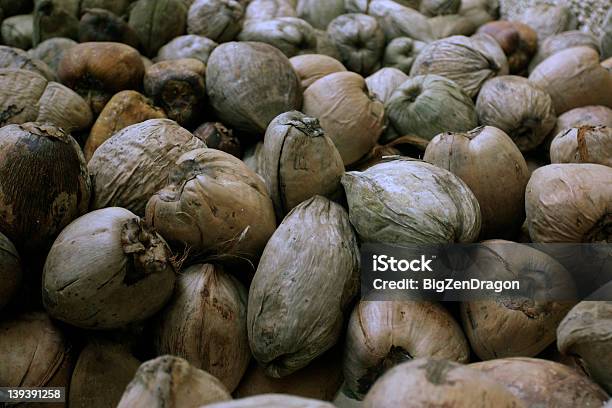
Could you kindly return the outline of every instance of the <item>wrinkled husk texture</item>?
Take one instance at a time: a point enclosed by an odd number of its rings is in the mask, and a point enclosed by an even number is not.
[[[11,298],[20,285],[22,277],[22,273],[19,254],[14,246],[4,234],[0,233],[0,311],[11,299]]]
[[[30,13],[26,15],[20,15],[11,17],[4,20],[1,25],[1,33],[2,43],[9,46],[20,48],[25,50],[30,49],[32,44],[33,22],[33,17]]]
[[[66,38],[56,37],[58,38],[52,38],[42,42],[36,47],[29,50],[28,55],[32,58],[41,60],[47,64],[52,70],[56,72],[64,52],[68,49],[78,44],[76,41]]]
[[[140,42],[144,55],[150,57],[154,57],[162,46],[174,38],[184,34],[187,21],[187,7],[184,1],[180,0],[138,0],[131,5],[128,23],[130,27],[134,30]]]
[[[211,404],[199,408],[334,408],[334,405],[328,402],[289,395],[281,394],[264,394],[256,396],[226,402]]]
[[[450,15],[457,14],[460,8],[461,4],[461,0],[420,0],[420,12],[427,16]]]
[[[413,40],[407,37],[398,37],[388,43],[385,49],[383,59],[383,66],[396,68],[408,75],[410,74],[410,70],[417,55],[426,47],[427,43]]]
[[[243,42],[246,41],[261,42],[269,44],[279,49],[289,58],[304,53],[311,53],[316,50],[317,40],[313,27],[305,21],[301,19],[293,17],[281,17],[269,20],[257,20],[247,23],[236,39]]]
[[[363,242],[370,242],[402,244],[429,243],[472,242],[480,235],[481,217],[478,201],[465,183],[448,171],[418,160],[402,159],[395,159],[378,164],[362,172],[354,171],[348,172],[343,176],[342,181],[347,197],[351,222]]]
[[[266,246],[250,288],[247,312],[247,323],[250,347],[255,358],[266,370],[271,377],[282,377],[304,367],[335,344],[341,335],[344,315],[358,290],[359,255],[356,238],[345,210],[340,206],[320,196],[316,196],[300,204],[291,211],[277,229]]]
[[[155,60],[158,61],[187,58],[194,58],[199,60],[206,64],[211,53],[218,44],[208,38],[197,35],[189,34],[174,38],[169,42],[160,48]]]
[[[576,128],[584,126],[603,126],[612,127],[612,109],[605,106],[593,105],[595,106],[588,106],[572,109],[558,116],[555,127],[548,135],[544,143],[544,147],[548,150],[553,139],[560,133],[571,128]]]
[[[349,9],[347,11],[365,13],[378,19],[380,25],[384,32],[387,43],[395,38],[402,37],[407,37],[426,42],[431,41],[433,37],[430,26],[426,17],[417,11],[411,8],[403,6],[392,0],[373,0],[364,2],[356,9]]]
[[[110,138],[96,150],[88,164],[88,168],[94,184],[94,197],[91,204],[92,209],[116,206],[125,208],[140,216],[144,214],[146,204],[150,197],[166,185],[168,176],[175,167],[176,160],[184,153],[194,149],[205,147],[205,144],[175,122],[168,119],[151,119],[144,122],[126,127]]]
[[[297,13],[292,1],[294,0],[251,0],[246,8],[245,17],[245,23],[251,21],[263,21],[281,17],[297,17]]]
[[[375,98],[384,103],[388,101],[395,90],[409,78],[404,72],[396,68],[387,67],[379,70],[365,79],[368,89]]]
[[[335,59],[326,55],[316,54],[306,54],[293,57],[290,60],[292,66],[299,78],[302,90],[304,90],[313,83],[325,76],[337,72],[342,72],[347,70],[342,63]]]
[[[18,48],[10,47],[4,45],[0,45],[0,68],[4,69],[25,70],[34,72],[44,77],[49,81],[56,81],[57,78],[53,70],[42,61],[32,57],[25,51]]]
[[[530,62],[531,59],[538,48],[537,35],[533,29],[526,25],[518,22],[501,20],[488,23],[482,26],[478,29],[478,33],[489,34],[499,43],[508,59],[509,67],[511,73],[522,73]]]
[[[219,43],[230,41],[240,32],[245,12],[243,4],[239,1],[235,0],[196,0],[190,6],[187,17],[187,33],[194,34],[206,37]]]
[[[571,128],[560,133],[554,138],[550,147],[550,157],[552,163],[590,163],[601,164],[612,168],[612,127],[600,126],[595,127],[585,126],[586,127]]]

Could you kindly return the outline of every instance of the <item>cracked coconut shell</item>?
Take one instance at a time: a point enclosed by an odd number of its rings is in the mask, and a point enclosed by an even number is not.
[[[265,135],[263,152],[264,164],[262,175],[265,179],[267,188],[274,204],[276,214],[279,221],[292,209],[302,202],[316,195],[320,195],[332,199],[338,199],[341,195],[341,189],[340,180],[345,171],[341,156],[331,140],[320,126],[318,120],[296,111],[292,111],[279,115],[269,125]]]
[[[144,215],[147,202],[153,195],[167,184],[168,177],[175,167],[176,160],[183,154],[194,149],[206,147],[204,143],[174,121],[167,119],[151,119],[144,122],[128,126],[111,137],[96,150],[88,164],[88,168],[94,184],[94,195],[91,205],[92,210],[112,206],[117,206],[125,208],[140,216]]]
[[[316,36],[313,28],[310,24],[303,20],[295,17],[279,17],[268,20],[256,20],[247,22],[237,38],[238,41],[248,41],[266,43],[275,47],[281,51],[289,58],[298,55],[311,53],[316,50],[317,42]]]
[[[361,400],[378,378],[391,368],[403,362],[417,358],[428,357],[443,359],[464,363],[468,362],[470,353],[469,346],[461,328],[448,311],[438,304],[432,302],[398,301],[360,301],[353,310],[348,327],[345,347],[343,368],[345,383],[343,390],[346,394]]]
[[[213,149],[194,149],[179,157],[169,175],[167,184],[150,198],[146,210],[146,221],[170,242],[183,244],[195,254],[207,254],[231,263],[245,259],[251,261],[258,259],[266,243],[276,228],[276,223],[272,201],[269,196],[264,183],[240,160],[229,154]]]
[[[612,242],[612,168],[597,164],[553,164],[542,167],[534,171],[527,185],[525,201],[526,215],[529,234],[534,242],[564,242],[568,243],[591,242]]]
[[[4,234],[0,233],[0,310],[9,302],[21,283],[22,277],[22,272],[19,254],[14,246]]]
[[[43,304],[51,316],[75,326],[88,329],[109,329],[123,327],[130,323],[144,320],[159,311],[169,299],[174,288],[175,272],[170,249],[160,236],[146,227],[138,217],[126,209],[115,207],[110,207],[88,213],[77,219],[64,229],[53,244],[45,263],[43,274]]]
[[[235,389],[246,370],[251,358],[247,335],[246,318],[247,289],[235,278],[224,271],[222,267],[209,264],[197,264],[184,269],[178,276],[174,296],[155,321],[153,339],[157,355],[170,354],[184,358],[196,368],[204,370],[218,378],[231,393]]]
[[[317,54],[307,54],[293,57],[290,60],[292,66],[298,76],[301,83],[302,91],[319,79],[327,75],[337,72],[348,71],[339,61],[334,58],[325,55]]]
[[[134,377],[125,390],[117,408],[196,408],[206,404],[222,401],[231,400],[231,395],[219,380],[210,374],[191,365],[185,360],[179,357],[166,355],[144,362],[137,371]]]
[[[576,128],[571,128],[563,131],[556,136],[553,140],[550,147],[550,158],[552,163],[590,163],[601,164],[612,168],[612,127],[602,126],[583,126]]]
[[[267,374],[277,378],[286,376],[306,366],[314,359],[332,347],[338,340],[343,329],[345,314],[358,290],[359,255],[356,238],[345,210],[339,205],[319,196],[315,196],[294,208],[284,219],[267,244],[250,287],[247,312],[247,325],[250,346],[254,357],[265,369]]]

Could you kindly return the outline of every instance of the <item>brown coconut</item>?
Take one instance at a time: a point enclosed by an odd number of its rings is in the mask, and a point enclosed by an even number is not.
[[[49,81],[58,81],[55,72],[43,61],[31,56],[25,51],[20,49],[2,45],[0,45],[0,69],[15,69],[32,71],[44,77]]]
[[[319,54],[307,54],[293,57],[290,60],[292,66],[301,81],[301,88],[304,90],[317,80],[332,73],[346,71],[346,69],[342,63],[331,57]]]
[[[110,11],[104,9],[94,8],[85,10],[80,19],[78,29],[78,39],[80,43],[97,41],[98,42],[112,42],[123,43],[135,48],[139,47],[140,41],[135,31],[128,24],[124,19]]]
[[[190,5],[187,17],[187,33],[194,34],[206,37],[216,42],[221,43],[233,40],[236,35],[241,31],[245,10],[245,3],[235,0],[196,0]]]
[[[232,129],[229,129],[219,122],[205,122],[193,131],[194,136],[195,136],[206,143],[207,147],[228,153],[237,158],[242,158],[242,147],[239,138],[235,136]]]
[[[572,128],[576,128],[584,126],[603,126],[612,127],[612,109],[605,106],[586,106],[572,109],[558,116],[556,124],[553,130],[548,135],[543,144],[543,147],[548,151],[554,137],[563,131]]]
[[[376,99],[384,103],[388,101],[395,90],[404,82],[409,79],[408,75],[396,68],[387,67],[379,70],[365,79],[368,89]]]
[[[64,51],[78,44],[77,42],[71,39],[67,38],[55,37],[42,42],[36,47],[29,50],[28,55],[34,59],[38,59],[44,62],[56,73]]]
[[[257,20],[247,22],[237,38],[240,41],[249,41],[266,43],[271,45],[282,51],[286,56],[290,58],[296,55],[311,53],[315,51],[317,46],[317,39],[313,27],[304,20],[294,17],[279,17],[268,20]]]
[[[590,125],[577,128],[571,128],[560,133],[554,138],[550,147],[550,157],[552,163],[592,163],[601,164],[612,167],[612,127],[602,126],[591,127]]]
[[[523,72],[538,49],[538,44],[537,33],[527,25],[518,22],[501,20],[488,23],[482,26],[478,29],[478,33],[490,34],[499,43],[508,59],[509,68],[511,73],[515,74]]]
[[[189,58],[194,58],[199,60],[206,64],[211,53],[218,44],[208,38],[202,36],[191,34],[183,35],[175,38],[159,49],[158,53],[155,59],[156,62],[167,60]]]
[[[566,49],[581,46],[586,46],[591,48],[599,53],[600,51],[599,43],[597,39],[593,34],[577,30],[572,30],[553,35],[545,39],[539,46],[535,55],[529,64],[529,72],[532,72],[537,66],[540,63],[547,58],[556,53]]]

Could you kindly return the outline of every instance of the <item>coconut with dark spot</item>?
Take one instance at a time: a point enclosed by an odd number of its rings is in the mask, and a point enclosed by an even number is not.
[[[207,147],[214,149],[220,150],[233,156],[241,159],[243,154],[240,139],[234,135],[233,130],[228,128],[219,122],[206,122],[197,127],[192,134],[206,143]]]

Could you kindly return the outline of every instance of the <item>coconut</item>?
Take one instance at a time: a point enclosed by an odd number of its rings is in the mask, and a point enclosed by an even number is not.
[[[525,203],[527,221],[530,235],[534,242],[611,242],[612,236],[610,232],[612,207],[612,168],[597,164],[552,164],[540,168],[533,173],[527,185]]]
[[[397,135],[414,135],[429,141],[438,134],[445,131],[465,131],[475,128],[478,124],[474,104],[470,97],[454,82],[436,75],[424,75],[413,77],[401,84],[392,94],[385,104],[385,109],[390,125]]]
[[[0,356],[3,362],[0,366],[0,383],[6,387],[68,387],[73,364],[71,347],[64,335],[45,313],[39,312],[22,313],[12,318],[4,318],[0,323]],[[66,404],[44,404],[49,407],[64,407]]]
[[[612,127],[602,126],[585,126],[577,128],[571,128],[560,133],[554,138],[550,147],[550,157],[552,163],[592,163],[601,164],[612,167]]]
[[[274,231],[276,225],[272,201],[267,193],[265,185],[242,161],[229,154],[213,149],[197,149],[188,152],[178,158],[174,167],[168,177],[168,184],[152,196],[147,204],[146,215],[148,223],[170,242],[183,245],[189,252],[209,255],[229,262],[245,260],[254,261],[259,257],[267,241]]]
[[[442,39],[450,36],[459,35],[463,35],[468,36],[473,34],[477,28],[469,18],[455,14],[450,15],[441,15],[428,19],[429,25],[431,26],[432,34],[435,39]]]
[[[565,354],[570,354],[579,356],[590,376],[602,386],[608,393],[612,393],[612,375],[610,371],[612,343],[610,336],[612,329],[612,301],[583,301],[574,307],[560,324],[557,330],[557,344],[560,351]],[[602,398],[605,400],[605,393]]]
[[[459,11],[461,4],[461,0],[420,0],[420,12],[426,16],[430,17],[442,15],[456,15]]]
[[[341,192],[340,180],[345,171],[342,159],[332,140],[326,136],[317,119],[305,115],[300,112],[293,111],[279,115],[269,125],[264,138],[264,165],[262,174],[273,202],[278,220],[282,219],[288,212],[302,202],[316,195],[323,196],[332,199],[340,198]]]
[[[25,15],[19,15],[8,18],[2,21],[1,28],[2,42],[6,45],[26,50],[32,47],[33,21],[33,14],[27,14]]]
[[[254,361],[248,369],[234,393],[235,398],[243,398],[257,395],[273,393],[286,394],[307,398],[311,398],[328,401],[333,400],[342,385],[341,354],[335,347],[313,361],[307,366],[283,378],[273,378],[268,376],[263,368]]]
[[[119,408],[196,408],[203,405],[221,401],[231,400],[231,395],[219,380],[205,371],[193,367],[185,360],[179,357],[166,355],[147,361],[140,366],[133,379],[128,385],[117,407]]]
[[[432,40],[433,36],[427,18],[417,11],[411,8],[403,6],[392,0],[370,0],[366,2],[363,2],[365,6],[358,11],[372,16],[378,19],[381,27],[385,35],[387,43],[395,38],[402,37],[408,37],[416,40],[428,42]],[[355,10],[348,10],[354,13]]]
[[[473,23],[475,27],[479,27],[489,22],[497,19],[499,15],[499,0],[462,0],[458,14],[467,17]]]
[[[543,61],[556,53],[570,48],[584,46],[591,48],[599,53],[600,51],[599,43],[593,34],[576,30],[572,30],[553,35],[545,39],[540,45],[537,50],[537,54],[534,56],[529,65],[529,72],[531,72]]]
[[[247,325],[249,341],[253,355],[269,376],[282,377],[308,365],[312,360],[329,349],[338,341],[343,329],[343,318],[358,290],[359,253],[356,238],[345,210],[339,205],[319,196],[315,196],[294,208],[284,219],[267,244],[250,287],[247,312]]]
[[[356,171],[346,172],[342,179],[342,183],[346,191],[351,222],[363,242],[380,243],[392,242],[398,245],[424,243],[473,242],[479,235],[481,223],[480,209],[476,198],[464,182],[448,171],[418,160],[406,159],[394,159],[373,166],[362,172]]]
[[[211,404],[206,406],[206,408],[335,408],[333,404],[323,401],[282,394],[265,394],[246,398],[238,399],[233,401]]]
[[[531,247],[500,240],[490,240],[483,243],[470,258],[483,279],[502,281],[519,280],[531,282],[526,296],[506,298],[499,296],[489,300],[478,300],[461,303],[461,316],[465,332],[476,355],[483,360],[519,356],[534,357],[555,341],[557,326],[571,307],[576,294],[572,276],[561,264],[546,254]]]
[[[490,56],[493,60],[500,68],[497,75],[508,75],[510,71],[508,60],[503,50],[495,38],[488,34],[480,33],[476,33],[470,37],[472,46]]]
[[[286,56],[279,50],[267,44],[252,42],[232,42],[218,46],[210,56],[206,74],[206,85],[210,103],[222,122],[235,129],[253,134],[263,134],[270,121],[280,113],[301,108],[302,98],[299,79]],[[267,96],[262,99],[263,93]]]
[[[330,39],[338,51],[340,55],[342,63],[350,70],[365,76],[374,72],[379,68],[381,59],[385,45],[385,38],[382,30],[375,18],[364,14],[357,14],[352,13],[339,16],[331,21],[327,29]]]
[[[299,54],[307,53],[311,53],[316,50],[317,42],[314,30],[310,24],[301,19],[293,17],[279,17],[274,19],[249,21],[237,37],[238,41],[252,41],[266,43],[272,45],[280,50],[288,57],[292,57]]]
[[[74,90],[88,102],[95,115],[100,113],[110,98],[116,93],[123,90],[140,88],[144,73],[144,66],[137,50],[125,44],[105,42],[91,42],[77,45],[65,51],[58,69],[58,77],[63,84]]]
[[[92,209],[114,206],[120,206],[143,216],[148,199],[166,185],[168,177],[175,167],[176,160],[183,154],[194,149],[203,148],[205,144],[175,122],[168,119],[151,119],[122,129],[98,148],[88,163],[88,168],[95,186],[95,192],[91,205]]]
[[[290,60],[292,66],[299,78],[302,90],[304,90],[313,83],[324,76],[337,72],[346,71],[346,68],[337,60],[329,56],[318,54],[308,54],[292,57]]]
[[[157,61],[180,59],[187,58],[194,58],[199,60],[206,64],[211,53],[215,48],[219,44],[205,37],[197,35],[190,34],[177,37],[173,39],[165,45],[160,48],[155,59]]]
[[[169,354],[184,358],[195,367],[206,371],[218,378],[230,392],[234,390],[246,370],[251,357],[246,330],[246,315],[247,289],[236,279],[224,271],[221,267],[210,264],[197,264],[187,268],[180,273],[173,298],[156,320],[154,330],[154,338],[155,350],[158,355]]]
[[[242,149],[240,141],[233,133],[232,129],[229,129],[219,122],[206,122],[202,124],[193,132],[195,136],[206,143],[207,147],[228,153],[235,157],[240,158],[242,157]]]
[[[0,310],[8,303],[21,284],[22,274],[19,255],[15,247],[5,235],[0,232]]]
[[[308,22],[314,27],[320,29],[325,30],[333,19],[341,15],[346,13],[344,2],[344,0],[298,0],[296,9],[298,16]]]
[[[387,68],[383,68],[379,70],[365,79],[367,87],[374,97],[384,103],[388,101],[396,89],[409,78],[406,74],[398,69],[389,67]]]
[[[362,408],[377,408],[400,407],[423,408],[435,406],[444,407],[517,408],[526,406],[501,385],[478,371],[451,361],[421,358],[401,364],[390,370],[377,381],[365,397]]]
[[[132,379],[141,363],[128,351],[124,345],[104,340],[93,340],[87,344],[78,357],[71,379],[68,399],[71,407],[82,408],[96,408],[115,407],[120,400],[125,388]]]
[[[263,21],[280,17],[297,17],[297,13],[294,6],[290,0],[251,0],[246,8],[245,17],[245,21]]]
[[[120,42],[131,46],[135,48],[139,48],[139,39],[136,33],[128,24],[125,20],[110,11],[103,9],[88,9],[82,14],[78,28],[78,39],[80,43],[93,41],[104,42]]]
[[[314,31],[317,41],[317,45],[316,52],[319,54],[328,56],[338,60],[341,58],[339,52],[331,41],[331,40],[326,30],[315,29]]]
[[[476,109],[480,123],[484,125],[494,126],[506,132],[523,152],[533,150],[543,142],[546,136],[553,128],[556,122],[556,117],[551,97],[548,93],[525,78],[517,76],[500,76],[487,81],[483,86],[476,101]]]
[[[56,81],[57,79],[55,74],[51,68],[47,66],[44,62],[34,58],[32,58],[24,51],[20,49],[6,46],[0,46],[0,69],[26,70],[34,72],[44,77],[49,81]]]
[[[144,88],[145,94],[154,100],[155,104],[162,108],[169,118],[184,126],[188,126],[200,122],[204,109],[206,95],[205,86],[205,75],[206,67],[204,63],[196,59],[188,58],[158,62],[147,69],[144,78]]]
[[[414,358],[429,357],[467,363],[470,353],[468,343],[460,327],[447,310],[435,303],[429,302],[397,301],[361,301],[354,309],[350,319],[344,353],[343,369],[345,381],[344,391],[348,396],[361,400],[379,377],[386,371],[396,365]]]
[[[452,172],[466,183],[477,198],[482,216],[481,238],[513,238],[518,232],[524,220],[524,193],[529,177],[527,165],[520,151],[507,134],[495,127],[485,126],[466,133],[444,133],[435,137],[428,145],[423,160]]]
[[[183,0],[138,0],[130,6],[129,20],[128,23],[137,34],[144,55],[151,57],[155,56],[160,48],[169,41],[178,36],[184,34],[185,29],[187,22],[187,6]]]
[[[398,69],[408,75],[410,72],[411,67],[416,57],[426,45],[424,42],[412,40],[411,38],[405,37],[398,37],[388,43],[385,49],[383,59],[383,65],[386,67],[393,67]]]
[[[338,72],[326,76],[313,83],[304,93],[304,101],[303,112],[307,115],[318,118],[323,129],[332,140],[340,153],[345,165],[352,164],[368,152],[374,145],[383,131],[384,125],[384,105],[370,95],[363,77],[355,73],[349,72]]]
[[[42,42],[36,47],[29,50],[28,54],[31,58],[40,60],[47,64],[52,71],[56,72],[65,51],[70,48],[78,44],[76,41],[66,38],[58,38],[49,39]]]
[[[50,82],[41,76],[33,72],[25,70],[0,69],[0,113],[0,126],[11,124],[23,124],[27,122],[34,122],[49,123],[61,128],[67,132],[86,129],[92,124],[92,113],[87,102],[76,93],[67,87],[56,82]]]
[[[558,117],[555,127],[549,134],[543,145],[547,149],[549,149],[551,143],[555,136],[562,132],[571,128],[578,128],[584,126],[603,126],[612,127],[612,109],[605,106],[599,106],[588,106],[577,108],[575,108],[564,113]]]
[[[556,407],[561,408],[586,407],[597,407],[602,405],[607,399],[605,392],[589,379],[570,368],[558,363],[541,359],[529,358],[505,358],[471,364],[470,368],[480,371],[488,377],[503,385],[512,393],[524,402],[526,406]]]
[[[258,142],[246,150],[243,159],[244,162],[247,166],[249,168],[258,175],[263,182],[266,182],[261,175],[263,174],[264,163],[263,146],[264,146],[263,142]]]
[[[189,9],[187,19],[187,33],[194,34],[206,37],[219,43],[230,41],[234,39],[241,29],[245,11],[243,5],[240,1],[234,0],[195,0]]]
[[[22,125],[10,125],[0,128],[0,229],[18,248],[35,253],[46,250],[60,231],[71,221],[87,211],[89,201],[91,186],[83,155],[76,141],[61,129],[51,125],[36,123],[26,123]]]
[[[537,33],[539,42],[553,35],[566,31],[576,29],[578,22],[576,18],[568,6],[562,5],[538,4],[534,6],[526,8],[521,15],[518,16],[517,20],[531,27]]]
[[[87,139],[84,150],[86,160],[89,161],[98,147],[116,133],[128,126],[146,121],[150,119],[159,119],[167,117],[163,110],[154,106],[152,101],[136,91],[127,90],[119,92],[112,97],[106,105],[96,120]]]
[[[502,21],[489,22],[478,29],[478,33],[487,34],[491,35],[499,44],[507,57],[509,65],[509,69],[511,73],[520,73],[526,68],[529,62],[538,49],[537,36],[536,32],[527,25],[518,22]]]
[[[470,38],[462,36],[454,36],[436,41],[430,44],[418,54],[411,68],[411,76],[433,74],[445,77],[454,81],[471,97],[476,96],[485,81],[498,75],[502,68],[499,64],[495,62],[491,54],[473,42]]]
[[[543,88],[551,95],[556,113],[561,114],[571,109],[589,105],[600,105],[612,107],[612,93],[608,91],[612,88],[612,73],[599,64],[599,54],[590,47],[581,46],[567,49],[556,53],[549,57],[539,64],[529,76],[529,80]]]

